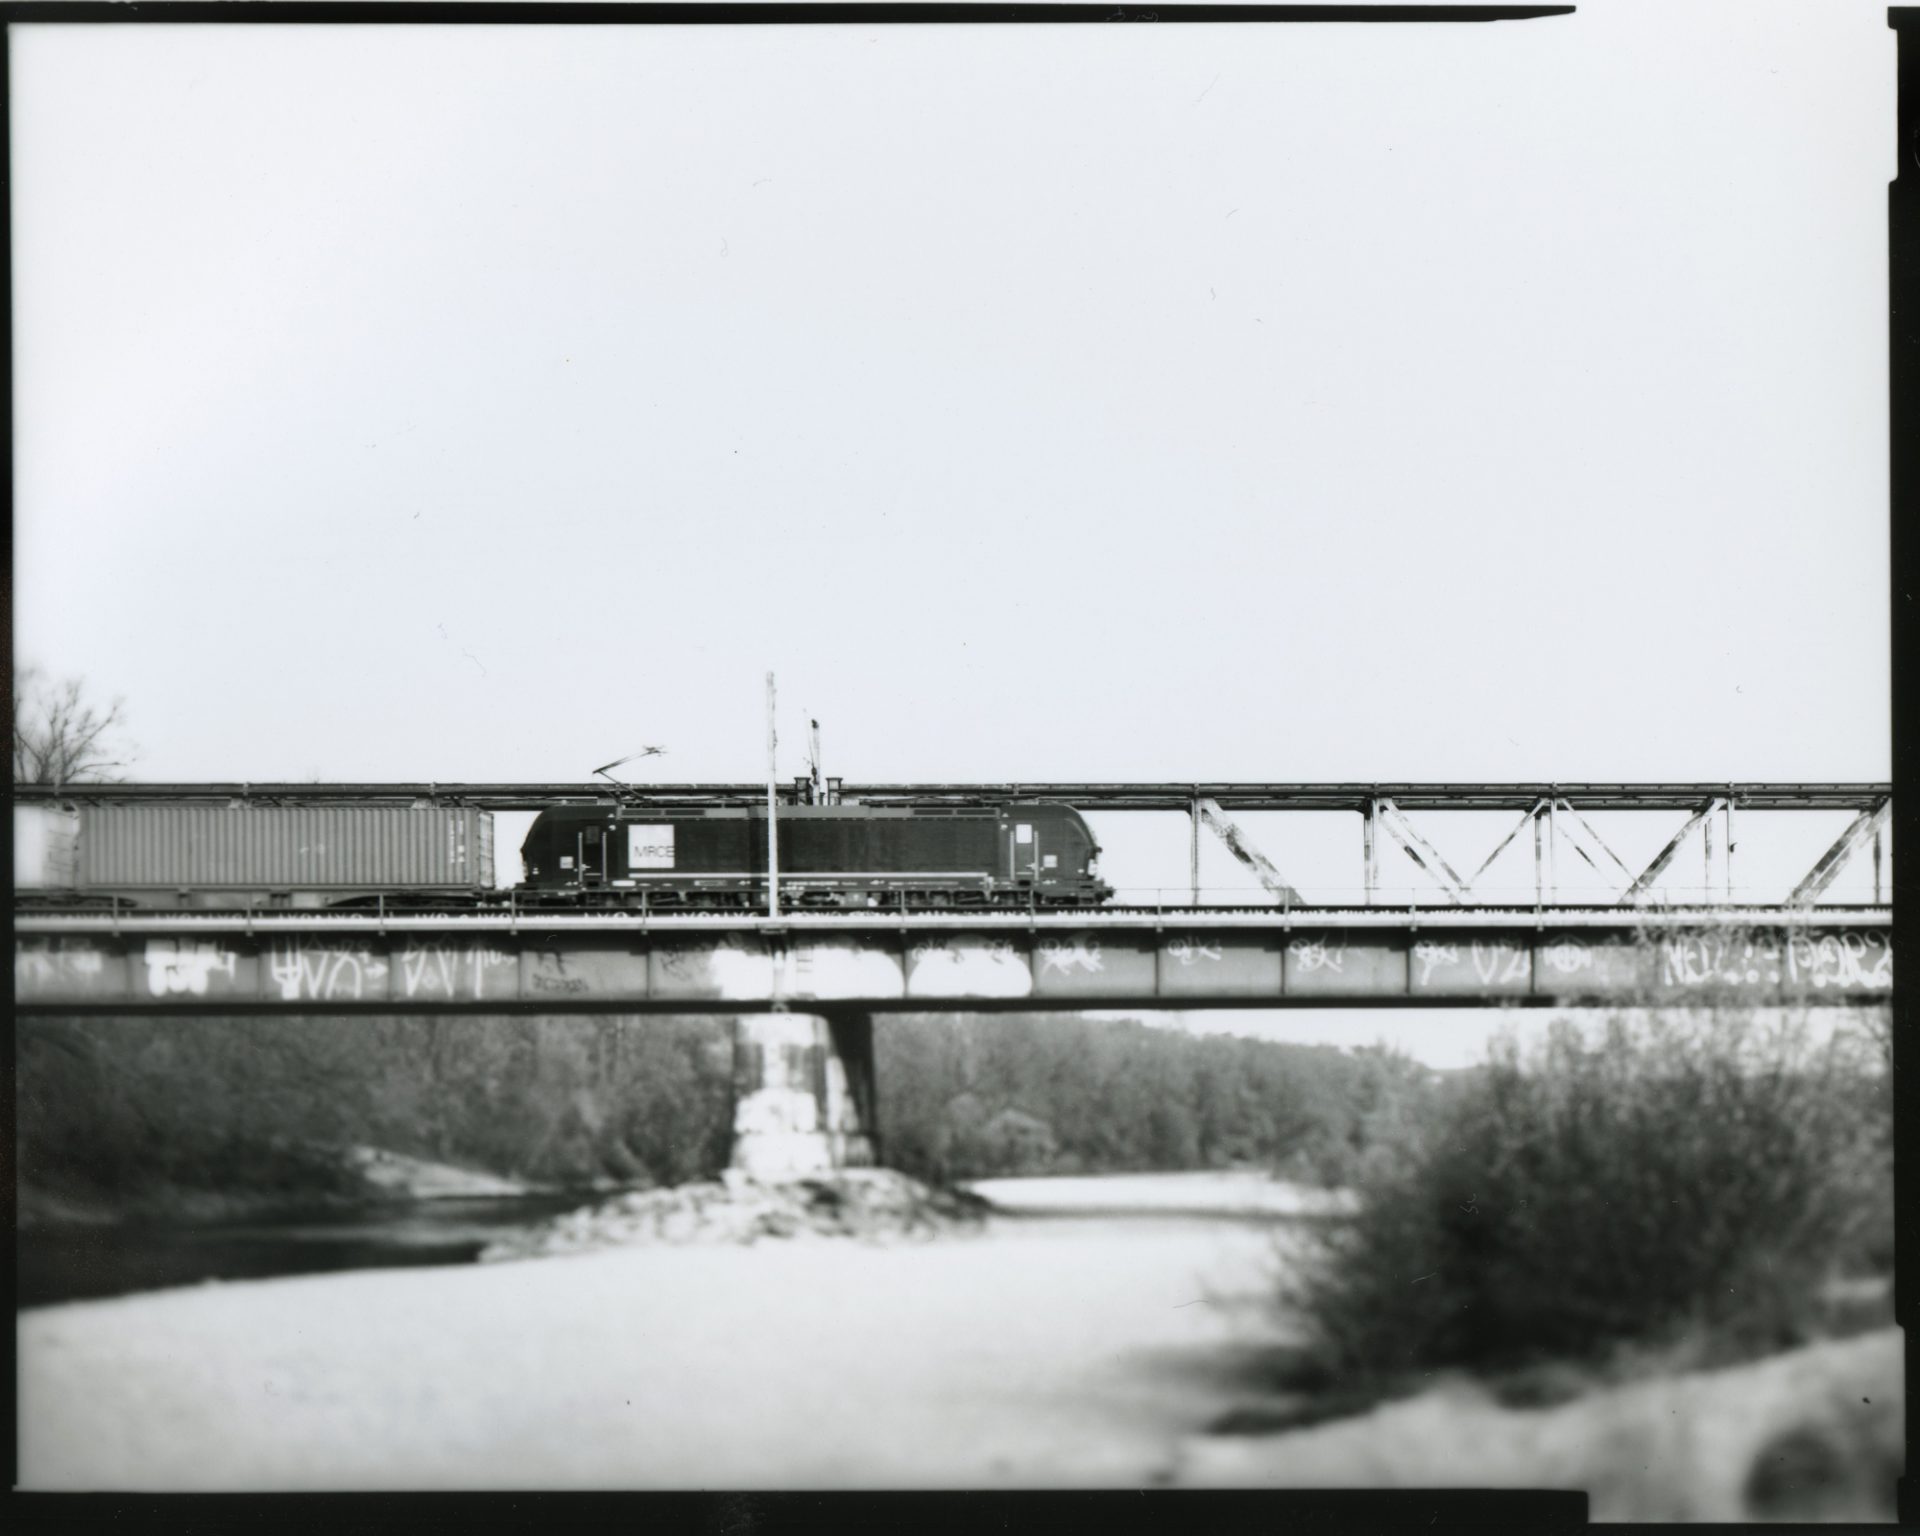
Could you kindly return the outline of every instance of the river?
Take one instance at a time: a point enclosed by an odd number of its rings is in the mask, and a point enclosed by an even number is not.
[[[472,1262],[486,1244],[505,1233],[576,1208],[596,1197],[590,1194],[547,1193],[527,1196],[420,1200],[349,1213],[326,1211],[212,1223],[42,1224],[16,1233],[17,1305],[22,1308],[99,1299],[215,1281],[257,1280],[310,1273]]]
[[[26,1308],[18,1320],[22,1487],[139,1489],[1138,1486],[1170,1476],[1175,1446],[1249,1391],[1274,1328],[1270,1300],[1287,1222],[1221,1213],[1188,1177],[1182,1195],[1138,1216],[1115,1215],[1123,1186],[1102,1187],[1101,1214],[998,1215],[974,1232],[888,1245],[840,1239],[715,1246],[650,1246],[504,1263],[446,1263],[440,1245],[470,1244],[486,1222],[439,1212],[261,1235],[176,1235],[194,1262],[282,1263],[309,1271]],[[340,1271],[354,1257],[386,1267]]]
[[[37,1233],[22,1252],[72,1299],[24,1308],[17,1319],[19,1487],[30,1490],[228,1491],[505,1489],[1038,1488],[1182,1486],[1524,1486],[1590,1489],[1595,1519],[1887,1518],[1902,1439],[1901,1333],[1892,1328],[1709,1374],[1638,1380],[1541,1411],[1503,1408],[1461,1379],[1353,1418],[1267,1439],[1208,1435],[1224,1415],[1271,1398],[1273,1357],[1290,1330],[1273,1297],[1321,1196],[1255,1179],[1174,1175],[983,1184],[1002,1210],[978,1229],[919,1241],[800,1240],[628,1247],[506,1262],[471,1263],[480,1242],[542,1214],[539,1201],[447,1201],[370,1218],[116,1235],[58,1255]],[[1789,1503],[1755,1504],[1754,1476],[1784,1455]],[[170,1286],[81,1300],[78,1289]],[[1832,1460],[1809,1484],[1808,1445]]]

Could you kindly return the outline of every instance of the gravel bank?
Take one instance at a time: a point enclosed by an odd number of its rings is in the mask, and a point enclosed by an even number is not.
[[[924,1239],[978,1230],[988,1207],[982,1199],[933,1188],[889,1169],[853,1169],[802,1179],[769,1183],[739,1177],[631,1193],[558,1217],[534,1230],[501,1239],[482,1252],[483,1263],[654,1243],[754,1243],[762,1240],[852,1238],[874,1241]]]

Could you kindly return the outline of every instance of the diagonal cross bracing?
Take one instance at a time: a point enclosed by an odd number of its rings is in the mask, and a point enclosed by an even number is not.
[[[1629,886],[1620,898],[1620,905],[1633,904],[1646,893],[1666,870],[1690,833],[1705,821],[1720,804],[1718,800],[1709,800],[1694,811],[1647,867]]]
[[[1517,823],[1484,860],[1464,884],[1469,891],[1506,849],[1546,807],[1548,801],[1541,799],[1525,811]]]
[[[1610,860],[1630,885],[1634,878],[1632,871],[1613,851],[1585,819],[1579,815],[1564,797],[1555,804],[1558,811],[1572,820],[1576,829],[1567,832],[1567,840],[1581,858],[1598,872],[1605,873],[1587,847],[1588,841]]]
[[[1828,887],[1855,852],[1881,831],[1890,812],[1890,800],[1883,800],[1875,807],[1861,812],[1815,865],[1813,869],[1788,897],[1786,905],[1793,907],[1811,906]]]
[[[1470,892],[1468,887],[1439,853],[1407,820],[1391,800],[1383,798],[1377,802],[1380,822],[1401,846],[1415,864],[1430,874],[1454,904],[1465,905]]]
[[[1253,871],[1265,890],[1279,898],[1287,906],[1304,906],[1305,902],[1299,893],[1226,815],[1215,801],[1201,798],[1196,803],[1200,818],[1220,839],[1234,856]]]

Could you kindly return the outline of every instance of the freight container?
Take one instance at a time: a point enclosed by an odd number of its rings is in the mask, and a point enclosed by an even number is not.
[[[14,882],[16,891],[35,892],[72,890],[78,880],[78,845],[80,818],[77,811],[65,806],[15,805],[13,812]]]
[[[43,858],[43,885],[87,894],[120,893],[145,905],[218,905],[235,896],[294,906],[323,906],[351,897],[389,892],[466,893],[491,891],[494,878],[491,815],[468,807],[290,806],[162,802],[130,804],[84,804],[74,813],[77,829],[68,858],[71,878],[59,878],[55,863]]]

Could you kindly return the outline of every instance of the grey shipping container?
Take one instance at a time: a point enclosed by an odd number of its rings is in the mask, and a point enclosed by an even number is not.
[[[76,887],[81,890],[179,889],[299,891],[491,889],[494,878],[492,815],[470,808],[366,806],[286,807],[160,803],[80,806]]]
[[[13,810],[14,882],[16,891],[72,890],[78,881],[79,813],[71,807],[16,804]]]

